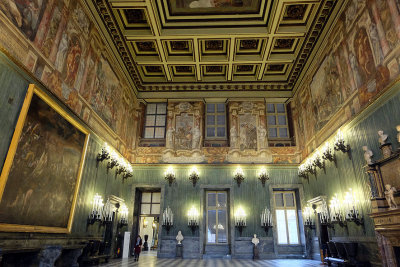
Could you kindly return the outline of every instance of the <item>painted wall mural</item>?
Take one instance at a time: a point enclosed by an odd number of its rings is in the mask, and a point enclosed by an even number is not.
[[[399,77],[400,38],[400,2],[393,0],[380,0],[358,1],[354,0],[349,3],[335,27],[318,65],[316,69],[308,75],[308,79],[298,91],[293,102],[295,107],[293,111],[297,133],[297,141],[300,147],[305,147],[314,134],[318,133],[324,126],[331,122],[332,117],[341,111],[347,120],[354,116],[392,82]]]
[[[119,79],[118,75],[112,67],[113,62],[93,24],[89,19],[78,0],[71,0],[57,1],[53,0],[19,1],[8,0],[0,2],[0,12],[4,13],[8,20],[1,23],[12,23],[27,39],[21,41],[30,43],[31,48],[26,53],[26,59],[23,63],[27,68],[86,122],[91,124],[94,111],[118,136],[119,135],[128,148],[132,147],[134,138],[126,132],[131,129],[129,125],[135,125],[135,112],[133,107],[136,101],[133,95],[128,91],[125,80]],[[18,51],[14,51],[16,57],[20,56]]]

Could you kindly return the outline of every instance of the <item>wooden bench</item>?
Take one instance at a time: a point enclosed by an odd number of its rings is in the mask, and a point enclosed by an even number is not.
[[[82,254],[79,259],[80,266],[83,265],[96,265],[100,263],[101,261],[105,261],[107,263],[111,257],[111,254],[105,253],[105,243],[97,240],[90,240],[88,244],[83,250]]]

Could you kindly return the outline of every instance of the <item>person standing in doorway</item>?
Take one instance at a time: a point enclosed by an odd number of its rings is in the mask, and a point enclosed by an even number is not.
[[[134,252],[134,261],[138,261],[139,259],[140,251],[141,253],[142,240],[140,236],[141,235],[138,235],[135,241]]]

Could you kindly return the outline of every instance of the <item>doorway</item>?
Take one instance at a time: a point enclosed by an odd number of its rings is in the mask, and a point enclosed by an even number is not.
[[[154,250],[156,251],[158,247],[159,235],[159,225],[160,211],[161,191],[141,191],[140,210],[138,218],[138,234],[142,237],[143,252]]]

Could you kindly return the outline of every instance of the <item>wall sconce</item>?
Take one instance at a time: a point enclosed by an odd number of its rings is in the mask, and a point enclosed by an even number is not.
[[[311,174],[315,174],[314,175],[316,174],[316,170],[314,166],[313,162],[311,158],[308,158],[305,163],[305,167],[307,172]]]
[[[110,160],[107,164],[107,169],[113,169],[114,167],[119,165],[118,158],[119,158],[117,154],[113,151],[110,154]]]
[[[322,157],[324,160],[328,160],[332,162],[336,160],[334,153],[332,153],[332,151],[329,145],[329,142],[326,142],[324,146],[322,148]]]
[[[345,145],[345,141],[343,135],[343,134],[340,129],[339,129],[336,136],[334,144],[334,149],[337,151],[343,151],[341,152],[346,153],[350,151],[350,147],[349,145]]]
[[[317,166],[319,169],[323,169],[325,168],[325,164],[324,163],[321,159],[321,156],[319,151],[317,150],[314,154],[312,158],[313,165],[315,168],[313,169],[316,169]]]
[[[235,171],[234,176],[234,180],[237,182],[238,186],[239,188],[240,186],[240,185],[244,179],[244,174],[242,169],[240,168],[242,167],[237,167],[237,169]]]
[[[192,181],[193,185],[194,187],[199,179],[199,173],[196,167],[194,166],[193,166],[189,173],[189,180]]]
[[[109,199],[107,199],[107,201],[103,208],[103,213],[102,211],[103,219],[103,223],[111,223],[113,220],[114,207],[113,206]]]
[[[169,166],[164,174],[165,176],[165,181],[166,179],[169,183],[169,186],[171,186],[174,181],[176,178],[175,179],[175,174],[173,169],[172,166]]]
[[[88,221],[87,224],[92,224],[96,221],[101,221],[102,219],[102,213],[104,204],[103,203],[103,198],[97,193],[96,193],[93,198],[93,203],[91,212],[89,215]]]
[[[123,179],[126,179],[133,176],[133,171],[132,166],[128,163],[124,174],[123,175]]]
[[[355,194],[351,188],[350,188],[348,192],[345,193],[345,197],[343,202],[345,211],[345,217],[346,221],[353,222],[354,222],[358,225],[363,225],[364,221],[362,217],[360,216],[358,206],[359,201],[357,199]]]
[[[325,225],[331,228],[333,228],[333,224],[330,222],[330,218],[327,205],[325,199],[321,202],[323,203],[317,208],[317,213],[319,214],[319,218],[322,225]]]
[[[195,230],[199,225],[199,213],[197,209],[193,206],[188,212],[188,225],[192,230],[193,233]]]
[[[301,164],[298,169],[298,176],[303,178],[308,179],[307,171],[305,165],[306,164]]]
[[[315,222],[313,214],[314,213],[313,209],[309,206],[306,206],[303,211],[303,214],[304,226],[311,229],[315,229]]]
[[[261,220],[261,226],[265,231],[267,235],[270,227],[271,228],[273,226],[272,223],[272,214],[268,208],[265,208],[261,214],[260,216]]]
[[[162,224],[166,229],[168,234],[170,229],[173,225],[173,218],[174,216],[171,209],[170,210],[169,206],[164,210],[163,215],[163,220]]]
[[[330,218],[332,223],[337,223],[342,227],[347,227],[346,221],[343,216],[341,210],[340,202],[337,196],[337,194],[335,194],[335,195],[330,201],[329,209],[330,211],[331,218]]]
[[[109,159],[110,157],[110,150],[109,146],[105,143],[101,153],[98,153],[97,157],[97,161],[100,162],[104,161],[105,159]]]
[[[234,216],[235,218],[235,225],[238,229],[241,237],[242,234],[242,231],[245,226],[246,228],[246,214],[242,207],[239,207],[236,211]]]
[[[258,178],[262,183],[263,187],[264,187],[267,180],[269,180],[269,176],[266,169],[263,166],[260,170],[258,176],[260,177]]]
[[[122,158],[118,157],[118,159],[117,159],[119,163],[117,166],[118,166],[116,170],[116,175],[118,175],[124,172],[126,172],[127,168],[127,164],[126,163]]]
[[[119,211],[120,214],[119,227],[127,226],[128,224],[128,214],[129,212],[127,206],[124,204],[122,204]]]

